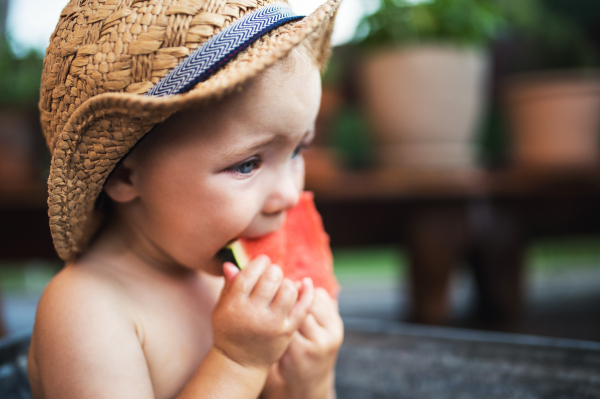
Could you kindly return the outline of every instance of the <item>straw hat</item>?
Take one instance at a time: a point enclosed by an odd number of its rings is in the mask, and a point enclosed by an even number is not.
[[[315,58],[322,68],[329,55],[329,41],[335,13],[341,0],[329,0],[308,17],[280,19],[279,25],[268,25],[256,34],[249,47],[236,49],[213,66],[208,78],[197,84],[198,79],[186,82],[188,88],[176,92],[153,94],[158,86],[172,79],[193,56],[223,34],[264,11],[270,22],[269,8],[280,7],[280,0],[71,0],[63,11],[46,53],[43,70],[40,103],[42,129],[52,156],[49,180],[49,209],[50,227],[57,252],[64,261],[74,259],[86,248],[102,221],[102,214],[95,209],[95,202],[107,178],[119,161],[154,125],[163,121],[176,112],[214,99],[230,92],[290,52],[293,47],[310,36]],[[219,43],[212,45],[220,52]]]

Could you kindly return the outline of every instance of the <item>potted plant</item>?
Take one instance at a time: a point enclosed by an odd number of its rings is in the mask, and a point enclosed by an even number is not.
[[[366,17],[357,31],[358,36],[364,36],[359,43],[364,52],[363,97],[372,126],[376,157],[381,164],[389,166],[470,168],[475,165],[476,154],[475,137],[485,104],[489,72],[487,52],[487,45],[496,35],[504,20],[496,2],[489,0],[432,0],[419,2],[406,0],[381,0],[381,7],[373,14]]]
[[[537,0],[504,0],[508,3],[517,2],[522,9],[519,15],[509,14],[514,26],[512,34],[513,50],[506,68],[510,75],[505,81],[504,95],[511,129],[513,162],[519,167],[584,167],[597,166],[600,162],[598,135],[600,128],[600,72],[596,67],[595,52],[577,24],[545,8]]]

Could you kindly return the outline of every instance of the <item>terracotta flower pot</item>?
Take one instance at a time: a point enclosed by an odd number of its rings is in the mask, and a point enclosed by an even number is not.
[[[513,160],[516,165],[522,167],[578,167],[595,166],[600,163],[598,136],[600,128],[600,72],[588,72],[584,73],[572,72],[561,72],[526,74],[508,80],[505,88],[507,109],[511,126],[513,149]]]
[[[488,80],[488,65],[486,53],[474,48],[464,48],[440,45],[425,45],[406,48],[400,48],[372,55],[365,62],[363,92],[364,101],[371,120],[378,161],[385,166],[437,167],[471,167],[475,165],[475,154],[474,138],[486,100],[486,91]]]

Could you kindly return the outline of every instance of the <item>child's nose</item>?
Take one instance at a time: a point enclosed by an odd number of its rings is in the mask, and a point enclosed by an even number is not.
[[[290,209],[296,205],[299,199],[301,189],[293,177],[287,174],[279,179],[272,192],[267,199],[263,211],[266,214],[275,214]]]

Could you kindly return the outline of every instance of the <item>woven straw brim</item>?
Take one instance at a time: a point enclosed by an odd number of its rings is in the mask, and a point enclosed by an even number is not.
[[[314,43],[316,60],[322,67],[329,57],[329,40],[335,14],[341,0],[330,0],[303,20],[285,25],[269,33],[243,52],[208,80],[199,84],[188,93],[166,97],[153,97],[128,93],[103,93],[88,99],[72,112],[53,145],[53,153],[49,178],[49,212],[51,232],[58,255],[66,261],[76,258],[86,249],[102,222],[103,214],[95,209],[95,202],[103,187],[104,183],[121,158],[126,155],[135,144],[157,124],[179,111],[204,104],[229,93],[284,57],[298,44],[309,36],[318,38]]]

